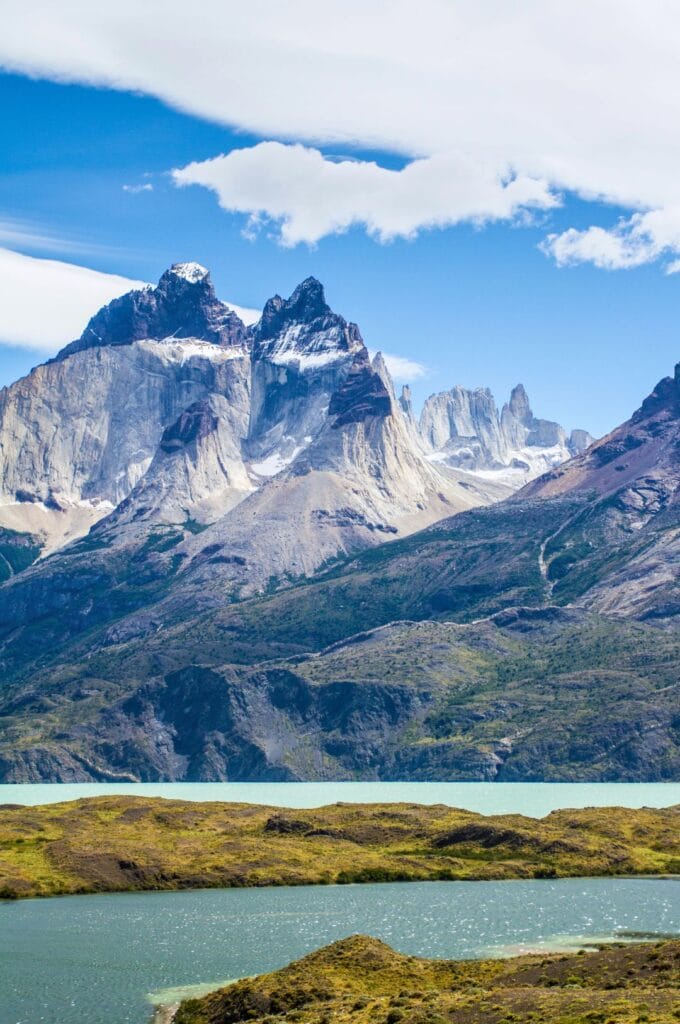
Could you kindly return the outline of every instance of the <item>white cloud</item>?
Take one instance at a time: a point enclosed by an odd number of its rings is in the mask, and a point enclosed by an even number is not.
[[[673,239],[662,245],[680,201],[680,65],[680,7],[665,0],[570,0],[472,3],[465,0],[394,0],[387,9],[383,0],[289,0],[279,17],[268,0],[203,1],[197,14],[184,0],[124,0],[104,5],[84,0],[36,0],[14,8],[0,36],[0,62],[5,68],[67,81],[80,81],[152,94],[179,109],[274,140],[391,150],[417,162],[393,178],[382,169],[361,162],[351,175],[344,163],[334,176],[308,148],[290,155],[256,149],[225,164],[194,165],[191,173],[217,191],[226,207],[257,213],[277,219],[287,244],[360,222],[379,237],[410,233],[422,226],[509,216],[523,208],[499,185],[511,172],[524,187],[564,191],[615,204],[632,216],[654,214],[658,231],[647,240],[635,227],[570,233],[547,249],[563,261],[586,260],[604,266],[634,265],[679,251]],[[294,178],[299,165],[310,188],[308,199]]]
[[[52,354],[81,334],[88,320],[100,308],[115,298],[133,289],[144,287],[146,283],[119,276],[100,272],[81,266],[54,260],[31,257],[0,247],[0,344],[13,345],[37,350],[44,354]],[[248,324],[260,318],[261,312],[227,303]]]
[[[541,247],[561,265],[570,265],[587,262],[604,269],[628,269],[652,262],[664,255],[680,251],[680,207],[670,206],[664,209],[635,214],[628,219],[622,219],[612,230],[594,226],[581,231],[572,228],[560,234],[550,234]],[[675,273],[675,261],[664,268],[666,273]]]
[[[400,383],[408,383],[421,378],[426,377],[429,373],[429,369],[424,365],[416,361],[409,358],[381,351],[382,357],[393,380]],[[377,353],[376,350],[369,349],[369,355],[372,360]]]
[[[0,247],[0,343],[35,349],[45,353],[52,353],[81,334],[89,318],[103,305],[131,289],[143,287],[144,283],[59,261],[31,257]]]
[[[680,259],[676,259],[667,264],[664,268],[664,273],[667,275],[672,275],[676,273],[680,272]]]
[[[256,309],[247,307],[243,307],[230,302],[224,302],[228,307],[239,316],[243,323],[249,326],[256,323],[261,317],[263,311]]]
[[[145,192],[149,192],[153,191],[154,187],[152,184],[147,182],[142,184],[123,184],[122,189],[126,192],[133,194],[137,194]]]
[[[521,209],[554,207],[556,200],[544,182],[524,176],[504,178],[482,163],[475,164],[461,156],[435,157],[413,161],[402,170],[390,170],[368,161],[325,159],[319,150],[298,144],[286,145],[276,142],[266,142],[173,171],[173,179],[178,186],[201,185],[214,190],[223,209],[249,214],[249,232],[257,231],[268,219],[279,224],[282,244],[315,243],[325,235],[344,231],[358,223],[381,240],[412,235],[424,227],[445,226],[464,220],[508,219]]]

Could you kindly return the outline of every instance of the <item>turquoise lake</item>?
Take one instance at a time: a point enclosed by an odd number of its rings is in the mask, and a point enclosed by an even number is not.
[[[326,943],[355,932],[371,933],[407,953],[446,957],[504,956],[521,949],[577,947],[584,942],[644,933],[680,935],[680,879],[571,879],[494,882],[449,882],[96,895],[0,903],[0,1024],[148,1024],[156,1002],[170,1002],[192,991],[186,986],[213,985],[275,968]],[[539,817],[557,808],[614,805],[631,807],[680,805],[680,784],[365,783],[287,783],[0,785],[0,803],[37,804],[97,795],[125,793],[183,799],[241,801],[287,807],[314,807],[339,801],[443,803],[489,814],[518,812]]]
[[[390,802],[403,801],[427,804],[441,803],[487,814],[518,813],[539,817],[557,808],[594,806],[659,807],[680,804],[680,783],[652,783],[648,784],[606,783],[579,784],[557,783],[509,783],[325,782],[321,783],[223,783],[67,784],[0,785],[0,803],[40,804],[97,795],[130,794],[192,800],[213,800],[246,802],[285,807],[315,807],[340,801],[355,802]]]
[[[216,984],[242,976],[271,970],[328,942],[359,931],[379,937],[406,953],[445,957],[471,957],[506,954],[522,948],[561,948],[590,938],[625,937],[625,932],[680,934],[680,881],[665,879],[572,879],[555,881],[449,882],[96,895],[0,904],[0,1021],[4,1024],[146,1024],[152,1015],[152,999],[171,1001],[177,987],[203,983]]]

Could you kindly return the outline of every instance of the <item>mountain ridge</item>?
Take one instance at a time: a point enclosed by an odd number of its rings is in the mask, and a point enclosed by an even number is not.
[[[274,296],[247,349],[192,338],[142,341],[83,349],[37,373],[62,373],[69,366],[135,373],[163,362],[169,369],[149,394],[171,415],[156,419],[147,464],[116,507],[77,540],[32,565],[34,541],[4,532],[6,579],[0,589],[0,776],[14,780],[107,778],[123,772],[139,778],[299,778],[668,779],[677,776],[680,754],[676,676],[680,518],[678,501],[679,375],[663,379],[626,424],[516,492],[497,483],[504,466],[472,472],[431,457],[476,430],[479,459],[491,460],[495,442],[508,445],[568,438],[555,423],[535,419],[521,387],[501,411],[484,399],[482,416],[425,446],[406,391],[398,399],[383,358],[369,356],[358,328],[331,311],[318,281],[305,280],[288,300]],[[142,387],[139,409],[150,399]]]

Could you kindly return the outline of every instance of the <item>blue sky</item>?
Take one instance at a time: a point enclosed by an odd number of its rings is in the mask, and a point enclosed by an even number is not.
[[[536,413],[600,435],[627,417],[660,377],[670,373],[679,356],[680,275],[662,273],[654,259],[626,269],[603,269],[595,260],[569,259],[566,266],[539,248],[547,236],[586,231],[595,222],[609,232],[632,208],[612,201],[588,201],[563,188],[559,206],[479,225],[466,220],[449,227],[420,227],[413,237],[375,238],[360,225],[292,245],[282,245],[275,217],[253,234],[245,212],[227,212],[219,207],[214,191],[197,185],[178,189],[169,171],[237,150],[251,149],[277,133],[237,130],[210,117],[181,112],[162,98],[89,84],[63,84],[18,73],[0,74],[0,247],[142,281],[155,281],[173,261],[195,260],[211,268],[218,295],[227,300],[258,309],[274,291],[286,295],[309,273],[322,280],[331,306],[359,324],[367,345],[422,364],[428,373],[411,381],[417,404],[428,394],[457,384],[490,387],[500,402],[518,380],[526,385]],[[317,141],[318,148],[332,163],[342,157],[399,171],[412,158],[385,145],[369,148],[359,137],[342,143]],[[47,356],[37,349],[11,345],[11,327],[2,328],[2,297],[0,293],[0,332],[8,343],[0,347],[0,383],[8,383]],[[49,321],[51,296],[35,294],[35,302]],[[287,130],[279,137],[296,140]]]

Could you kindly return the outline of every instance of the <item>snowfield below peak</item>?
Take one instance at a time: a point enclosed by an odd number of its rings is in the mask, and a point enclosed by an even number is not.
[[[146,339],[138,344],[150,347],[157,351],[163,358],[182,363],[193,357],[198,357],[216,362],[224,362],[247,357],[249,353],[245,348],[237,347],[222,347],[214,343],[196,338],[181,338],[169,337],[158,341]]]

